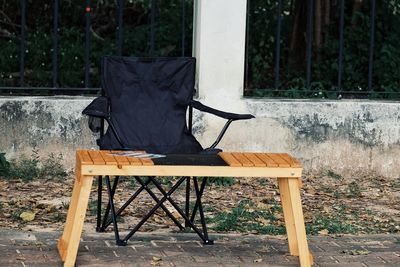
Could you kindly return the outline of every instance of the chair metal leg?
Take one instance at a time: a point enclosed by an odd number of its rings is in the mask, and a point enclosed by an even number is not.
[[[101,215],[102,197],[102,176],[99,176],[98,179],[98,189],[97,206],[97,219],[96,232],[101,232]]]
[[[108,202],[104,216],[102,225],[100,229],[100,232],[104,232],[107,226],[106,227],[106,222],[107,224],[108,220],[110,209],[110,202]],[[113,198],[115,194],[115,193],[119,180],[119,176],[115,176],[115,178],[113,182],[113,185],[111,190],[111,194],[109,194],[109,199],[110,197]],[[106,176],[106,180],[108,179],[109,182],[109,176]]]
[[[190,218],[191,221],[194,222],[195,216],[196,215],[199,204],[199,200],[200,200],[203,194],[207,181],[207,177],[204,177],[202,183],[200,187],[200,197],[196,199],[196,202],[192,212],[192,214]]]
[[[167,215],[169,217],[170,217],[173,222],[178,226],[180,230],[183,230],[184,228],[182,225],[173,215],[164,205],[160,205],[160,206],[164,211]],[[137,180],[144,188],[148,193],[155,201],[157,203],[160,201],[154,193],[149,189],[147,185],[144,184],[142,180],[138,177]],[[151,181],[151,179],[147,180],[150,181]]]
[[[190,207],[189,208],[190,200],[190,177],[187,177],[186,180],[186,196],[185,209],[185,213],[188,218],[190,215],[190,209],[189,211]],[[185,220],[185,227],[189,227],[189,225]]]
[[[193,178],[194,184],[197,200],[198,206],[200,217],[201,222],[205,239],[204,243],[207,244],[213,244],[213,240],[209,240],[208,235],[207,228],[204,215],[201,199],[202,194],[201,193],[199,189],[197,178],[198,177],[195,177]],[[205,177],[203,181],[203,184],[207,178]]]
[[[213,242],[207,239],[200,231],[192,221],[190,221],[190,218],[185,215],[185,214],[176,203],[170,196],[172,192],[167,193],[155,179],[151,177],[152,181],[163,195],[164,195],[164,198],[169,201],[176,210],[184,219],[189,225],[189,227],[193,229],[203,241],[206,245],[211,243]],[[185,178],[181,178],[176,185],[179,183],[180,184],[182,183]]]
[[[115,216],[118,217],[131,203],[143,190],[146,190],[149,194],[158,204],[159,200],[155,194],[148,188],[148,184],[152,181],[149,179],[145,182],[139,177],[135,177],[135,178],[141,185],[141,187],[125,202],[123,206],[122,206],[116,211]],[[164,205],[161,205],[161,207],[172,220],[179,228],[181,230],[185,229],[182,225],[172,214]],[[107,214],[107,219],[106,216],[104,220],[108,219],[106,220],[108,221],[103,221],[103,225],[101,229],[105,230],[112,222],[112,218],[108,218],[109,212],[109,206],[108,204],[108,209],[106,210]],[[115,189],[114,184],[111,192],[114,197],[115,194]]]
[[[163,190],[164,191],[163,196],[160,200],[133,229],[127,235],[122,241],[127,242],[133,235],[154,213],[166,200],[170,198],[170,196],[182,183],[185,179],[184,177],[179,180],[178,181],[167,193]],[[156,182],[154,178],[150,177],[153,183]],[[157,187],[157,183],[155,183],[156,185]]]
[[[144,182],[139,176],[134,178],[142,185],[117,212],[114,202],[114,197],[119,177],[115,177],[113,185],[111,187],[110,176],[105,176],[109,200],[101,228],[103,230],[112,223],[114,228],[114,232],[117,245],[125,246],[127,242],[154,213],[157,209],[161,207],[180,229],[185,229],[182,225],[164,205],[165,200],[171,203],[171,204],[185,221],[185,226],[192,228],[204,242],[204,244],[213,244],[213,241],[209,239],[202,204],[201,199],[206,183],[206,177],[202,182],[200,189],[197,178],[193,178],[194,185],[196,196],[196,202],[194,210],[193,208],[192,218],[189,218],[190,209],[188,205],[190,196],[188,192],[190,191],[190,178],[186,177],[182,177],[167,193],[158,181],[153,177],[149,177],[147,181]],[[122,239],[120,238],[118,229],[117,216],[144,190],[146,190],[156,203],[156,204],[128,234]],[[186,190],[187,190],[185,211],[183,211],[171,197],[171,196],[176,190],[186,179]],[[164,196],[160,199],[147,187],[151,181],[161,193]],[[203,232],[197,228],[193,221],[198,208]],[[109,217],[111,211],[111,219]]]
[[[113,194],[116,191],[112,192],[112,187],[111,189],[110,179],[108,175],[106,178],[107,191],[109,196],[109,205],[111,210],[111,214],[114,228],[114,232],[116,241],[116,244],[120,246],[123,245],[127,245],[125,244],[127,243],[120,239],[119,234],[115,209],[113,198]],[[117,179],[117,178],[118,177],[114,178]]]
[[[116,216],[118,216],[125,210],[127,206],[129,206],[134,199],[145,189],[144,185],[142,185],[125,203],[120,207],[116,213]],[[104,224],[104,228],[106,228],[112,223],[112,219],[108,219],[108,221]],[[151,182],[150,181],[151,180],[146,181],[145,185],[147,185]]]

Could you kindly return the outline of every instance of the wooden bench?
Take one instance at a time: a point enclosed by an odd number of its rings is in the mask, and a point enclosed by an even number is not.
[[[76,259],[92,184],[94,176],[170,176],[237,177],[276,177],[278,181],[288,240],[290,255],[299,256],[300,266],[312,266],[313,258],[309,250],[307,241],[300,195],[302,167],[300,163],[288,154],[280,153],[236,153],[222,152],[218,154],[225,162],[227,166],[164,165],[156,165],[152,160],[112,155],[109,151],[79,150],[76,154],[76,177],[63,234],[58,242],[58,250],[65,266],[74,266]]]

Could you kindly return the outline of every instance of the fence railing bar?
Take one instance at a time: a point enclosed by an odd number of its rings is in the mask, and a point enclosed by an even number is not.
[[[340,0],[340,14],[339,33],[339,47],[338,66],[338,78],[337,82],[338,92],[342,91],[342,87],[343,67],[343,60],[344,40],[344,8],[345,10],[344,0]]]
[[[185,33],[186,15],[185,0],[182,0],[182,8],[181,6],[182,18],[181,41],[181,50],[182,48],[181,54],[183,58],[185,55]]]
[[[20,47],[20,56],[19,60],[20,66],[20,78],[19,83],[21,87],[24,86],[25,82],[25,56],[26,44],[25,46],[26,38],[26,0],[21,0],[21,28]]]
[[[155,48],[155,25],[156,7],[156,0],[151,0],[151,4],[150,9],[151,9],[150,20],[150,56],[154,56]]]
[[[85,55],[84,59],[85,69],[85,77],[84,84],[85,88],[89,88],[90,86],[90,39],[91,14],[92,9],[91,8],[91,2],[90,0],[86,0],[85,17]]]
[[[123,32],[124,28],[123,27],[123,9],[125,5],[125,1],[123,0],[118,0],[118,29],[117,48],[117,54],[120,56],[122,56],[123,52],[123,37],[124,39]]]
[[[293,13],[293,5],[294,7],[293,2],[295,1],[291,0],[290,0],[290,4],[289,13],[290,17]]]
[[[59,0],[54,0],[53,15],[53,46],[52,67],[52,84],[54,88],[58,87],[58,36],[58,31],[59,11]]]
[[[370,35],[369,54],[368,73],[368,91],[373,91],[373,87],[372,89],[373,83],[373,61],[374,53],[375,33],[375,23],[376,9],[375,11],[376,5],[376,0],[371,0],[371,18]]]
[[[312,56],[312,43],[313,37],[312,39],[313,29],[313,4],[314,0],[308,0],[307,3],[307,14],[306,37],[307,42],[306,55],[306,60],[307,64],[306,69],[306,87],[309,88],[310,86],[311,80],[311,76]]]
[[[0,91],[5,91],[9,90],[16,91],[30,91],[34,92],[37,91],[54,91],[55,88],[58,91],[98,91],[102,89],[100,88],[90,88],[72,87],[73,88],[67,87],[55,87],[57,88],[51,87],[0,87]]]
[[[297,91],[296,94],[311,93],[317,94],[322,93],[327,93],[334,94],[338,91],[326,90],[325,89],[319,90],[321,89],[316,90],[308,89],[303,89],[305,90]],[[362,91],[356,90],[358,91],[343,91],[342,94],[345,95],[371,95],[370,92],[366,91]],[[288,89],[284,89],[272,90],[272,89],[268,87],[269,88],[258,88],[258,90],[263,90],[268,91],[272,93],[277,93],[281,92],[290,93],[293,91],[288,91]],[[387,94],[396,95],[396,94],[400,96],[400,92],[382,92],[374,91],[373,94],[379,95],[383,95]]]
[[[277,89],[279,88],[279,81],[280,75],[279,77],[280,67],[280,50],[281,30],[281,22],[282,4],[282,0],[278,0],[277,11],[276,15],[277,17],[276,39],[275,42],[276,42],[275,53],[275,73],[274,88]]]

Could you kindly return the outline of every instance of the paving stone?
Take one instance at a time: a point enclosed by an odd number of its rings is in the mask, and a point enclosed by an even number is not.
[[[381,259],[381,258],[374,255],[344,255],[340,256],[334,256],[335,260],[336,259],[341,263],[350,263],[363,262],[373,264],[381,264],[386,262]]]
[[[368,267],[364,264],[359,262],[356,262],[352,263],[327,263],[321,264],[318,266],[325,267]]]

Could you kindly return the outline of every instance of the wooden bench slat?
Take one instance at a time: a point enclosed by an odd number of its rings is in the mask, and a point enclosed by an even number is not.
[[[88,153],[89,152],[85,150],[81,150],[77,152],[79,156],[81,164],[88,165],[94,164],[93,163],[93,162],[91,158]]]
[[[112,152],[111,151],[101,150],[100,153],[104,160],[106,165],[118,165],[118,164],[113,155],[111,155]]]
[[[115,154],[113,155],[115,159],[117,162],[117,164],[122,166],[123,165],[130,165],[129,159],[126,156],[118,155]],[[114,153],[123,152],[121,151],[116,151],[118,150],[114,151],[114,150],[110,153]]]
[[[90,150],[88,152],[90,157],[91,157],[92,160],[94,165],[104,165],[105,163],[105,162],[102,156],[101,157],[100,151]]]
[[[137,166],[142,165],[142,163],[138,158],[132,157],[127,157],[131,165],[135,165]]]
[[[117,161],[118,165],[130,165],[130,163],[126,156],[120,156],[114,155],[115,160]]]
[[[139,158],[143,166],[144,165],[148,165],[146,166],[150,165],[154,165],[154,162],[150,159],[143,158]]]
[[[242,165],[231,153],[225,152],[219,152],[218,154],[229,166],[238,167],[242,166]]]
[[[268,153],[268,156],[274,160],[278,165],[280,167],[290,167],[290,164],[287,162],[277,154],[275,153]]]
[[[273,159],[269,157],[267,153],[256,153],[255,155],[263,161],[266,165],[266,166],[271,167],[277,167],[279,166],[278,163],[276,163]]]
[[[289,163],[291,167],[297,168],[301,168],[302,166],[297,160],[288,154],[286,153],[279,153],[278,155],[284,159],[285,161]]]
[[[253,153],[243,153],[253,164],[254,166],[259,167],[263,167],[267,166],[265,162],[264,162]]]
[[[235,152],[231,154],[243,165],[241,166],[247,167],[251,167],[255,165],[246,157],[245,156],[243,153],[239,153]]]

